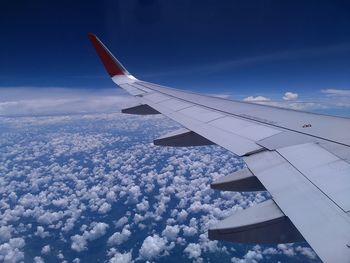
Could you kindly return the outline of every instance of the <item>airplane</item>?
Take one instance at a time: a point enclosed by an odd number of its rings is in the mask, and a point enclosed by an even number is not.
[[[307,241],[323,262],[350,263],[350,119],[245,102],[225,99],[167,87],[140,80],[131,75],[95,35],[89,32],[88,36],[112,81],[137,99],[139,104],[121,111],[124,113],[142,115],[162,114],[185,127],[154,140],[154,145],[167,146],[196,146],[216,144],[241,157],[248,166],[230,175],[221,178],[211,184],[211,188],[226,191],[267,191],[272,195],[271,199],[235,213],[208,230],[209,239],[245,243],[286,243]]]

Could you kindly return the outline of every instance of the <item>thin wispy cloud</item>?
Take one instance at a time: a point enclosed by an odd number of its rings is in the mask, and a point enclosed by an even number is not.
[[[271,101],[257,101],[253,102],[255,103],[272,106],[277,107],[290,109],[304,111],[309,111],[311,112],[321,110],[326,110],[331,108],[331,105],[322,103],[320,101],[319,103],[315,102],[308,102],[288,101],[273,101],[269,100]]]
[[[132,97],[127,95],[119,89],[99,89],[95,90],[85,89],[55,88],[14,87],[10,88],[0,88],[0,116],[24,116],[62,114],[93,113],[100,112],[116,112],[125,107],[136,104],[136,100]]]
[[[231,94],[219,93],[210,93],[206,95],[220,98],[228,99],[232,97],[232,96]]]
[[[180,68],[154,72],[146,72],[142,77],[150,77],[161,76],[178,75],[189,74],[207,72],[216,72],[225,70],[233,68],[250,66],[255,65],[261,63],[267,63],[276,61],[280,61],[293,59],[315,57],[322,56],[326,56],[332,54],[348,51],[350,50],[350,43],[344,43],[342,44],[332,45],[320,47],[309,48],[294,50],[289,50],[281,51],[259,55],[224,61],[198,65],[186,66]]]
[[[250,102],[264,102],[269,101],[272,99],[262,96],[249,96],[245,98],[244,97],[243,101]]]
[[[350,96],[350,89],[324,89],[322,90],[321,91],[321,92],[327,95],[334,96]]]

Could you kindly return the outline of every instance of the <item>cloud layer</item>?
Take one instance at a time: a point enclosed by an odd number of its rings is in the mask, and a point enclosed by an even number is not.
[[[123,108],[136,104],[136,100],[132,97],[127,95],[122,90],[117,88],[113,89],[98,89],[94,90],[90,89],[48,88],[15,87],[11,88],[0,88],[0,116],[16,116],[20,115],[29,116],[40,115],[88,113],[109,112],[116,112]]]
[[[0,157],[1,188],[0,211],[0,260],[17,263],[27,257],[29,261],[44,262],[52,257],[62,261],[75,262],[100,259],[111,262],[154,261],[165,261],[171,257],[183,262],[202,261],[212,261],[219,258],[224,262],[235,260],[246,262],[292,259],[301,262],[317,262],[316,256],[306,244],[260,247],[244,246],[208,240],[207,228],[238,210],[266,200],[269,196],[265,193],[214,192],[209,186],[212,181],[243,167],[243,161],[232,154],[216,146],[183,148],[158,147],[151,144],[152,139],[171,130],[178,129],[178,125],[162,117],[139,117],[111,113],[101,114],[70,115],[46,117],[0,118],[2,153]],[[27,256],[25,251],[31,251]]]

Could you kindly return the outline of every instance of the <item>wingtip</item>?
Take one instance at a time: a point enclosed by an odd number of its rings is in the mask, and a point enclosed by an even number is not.
[[[91,33],[88,33],[87,35],[90,41],[94,47],[97,53],[105,67],[106,70],[111,77],[118,75],[128,75],[129,73],[105,46],[98,38],[95,34]]]
[[[91,40],[98,39],[96,35],[93,33],[89,32],[88,34],[87,32],[87,35],[90,41]]]
[[[90,36],[97,36],[92,32],[88,32],[87,35]]]

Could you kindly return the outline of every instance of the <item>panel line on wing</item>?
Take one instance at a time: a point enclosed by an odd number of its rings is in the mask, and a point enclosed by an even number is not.
[[[151,92],[155,91],[151,89],[143,86],[137,83],[131,83],[133,84],[128,84],[134,87],[142,90],[146,92]]]
[[[146,104],[148,104],[163,114],[179,123],[185,127],[215,143],[240,156],[243,156],[262,149],[263,148],[250,140],[236,134],[221,130],[213,126],[207,124],[197,119],[191,117],[180,112],[175,112],[170,110],[164,106],[147,100],[145,95],[141,100]]]
[[[126,84],[119,84],[119,86],[126,90],[129,93],[134,96],[138,96],[142,94],[145,94],[146,92],[137,88],[134,87],[129,84],[125,83]],[[155,92],[154,90],[153,93]]]
[[[171,98],[172,99],[164,102],[160,102],[159,104],[165,107],[169,108],[174,111],[176,112],[193,106],[192,104],[177,99]]]
[[[179,111],[177,112],[186,115],[203,122],[206,123],[215,119],[219,118],[224,117],[224,115],[215,111],[209,110],[204,107],[193,105],[193,106]]]
[[[238,135],[256,142],[276,134],[281,133],[281,131],[264,125],[258,124],[245,120],[230,116],[225,116],[208,122],[208,124],[223,130],[234,133]]]
[[[283,148],[276,150],[279,154],[302,174],[341,209],[345,212],[350,211],[350,164],[340,159],[336,156],[314,143],[306,143],[304,144],[296,145]],[[331,178],[333,182],[328,181]]]
[[[160,93],[149,93],[151,94],[147,94],[142,97],[149,100],[152,102],[157,104],[158,103],[163,102],[169,100],[173,99],[172,98],[168,96],[164,95]]]

